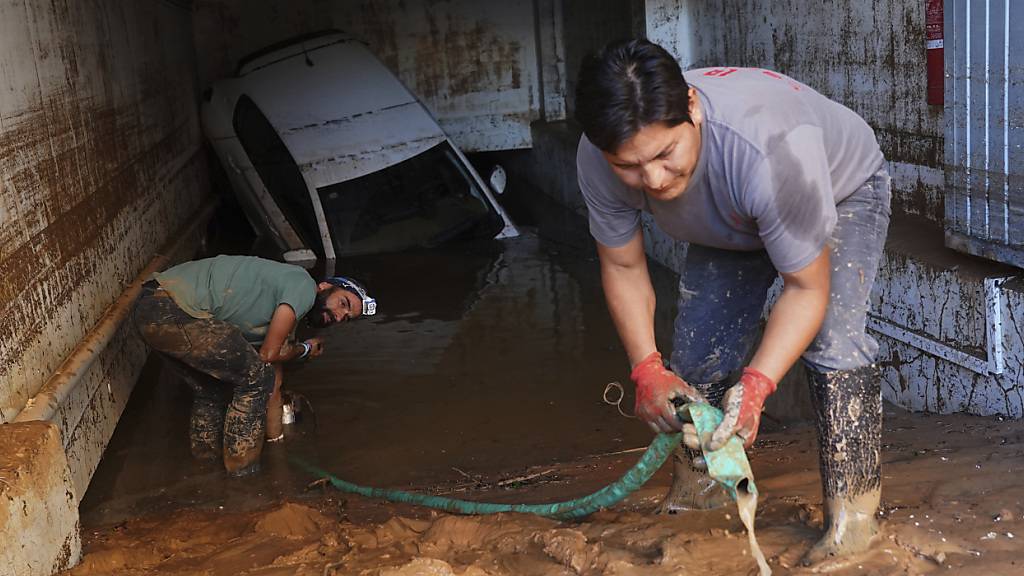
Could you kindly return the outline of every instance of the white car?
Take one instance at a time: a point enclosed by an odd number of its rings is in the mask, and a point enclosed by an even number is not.
[[[503,238],[519,235],[517,229],[495,198],[504,188],[504,174],[498,166],[487,184],[420,101],[361,43],[337,31],[311,35],[264,49],[242,60],[234,77],[220,80],[204,93],[201,115],[203,129],[225,169],[237,198],[257,234],[272,236],[287,262],[312,263],[319,257],[332,260],[342,256],[441,244],[454,238],[475,235]]]

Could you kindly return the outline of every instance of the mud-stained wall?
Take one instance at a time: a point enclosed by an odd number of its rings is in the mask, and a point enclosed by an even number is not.
[[[991,266],[965,256],[921,252],[894,237],[885,255],[879,275],[885,280],[876,285],[872,297],[873,314],[887,322],[912,331],[934,343],[984,360],[990,353],[984,277],[1012,277],[1014,269],[1007,267],[994,274]],[[966,412],[973,414],[1024,418],[1024,332],[1024,282],[1018,279],[1005,283],[998,291],[1002,330],[997,336],[1001,341],[1005,365],[1002,374],[980,373],[895,339],[880,337],[879,358],[883,373],[883,397],[910,410],[940,413]]]
[[[1006,283],[1001,292],[1002,329],[996,336],[1002,343],[1006,369],[999,375],[978,367],[987,363],[988,331],[984,277],[1015,275],[1012,271],[957,254],[943,247],[941,191],[943,186],[941,108],[927,107],[925,95],[924,1],[882,0],[803,2],[797,1],[727,0],[717,3],[688,0],[647,0],[646,9],[647,36],[670,50],[686,68],[714,65],[771,66],[806,81],[824,93],[854,109],[874,125],[891,164],[898,193],[895,209],[928,217],[904,216],[896,217],[872,297],[872,318],[886,323],[890,332],[910,332],[912,345],[878,333],[885,399],[912,410],[1024,417],[1024,296],[1021,280]],[[575,178],[575,148],[580,133],[571,123],[535,125],[535,149],[507,154],[502,160],[514,178],[525,178],[577,212],[585,213]],[[645,216],[645,249],[652,258],[679,272],[687,246],[668,237]],[[780,399],[803,413],[807,395]],[[565,17],[567,28],[574,19]]]
[[[333,28],[342,30],[367,43],[377,56],[426,104],[457,143],[466,151],[493,150],[529,147],[530,138],[529,124],[540,116],[540,83],[538,71],[534,7],[532,2],[496,2],[407,0],[269,0],[256,3],[243,0],[197,0],[194,4],[195,40],[199,63],[199,78],[202,86],[233,73],[239,59],[256,50],[296,35]]]
[[[59,366],[119,294],[206,198],[206,180],[196,108],[195,65],[188,8],[161,0],[75,2],[67,0],[0,3],[0,423],[12,420]],[[116,422],[146,352],[129,334],[121,333],[104,351],[67,407],[58,413],[64,441],[81,494]]]
[[[925,2],[918,0],[824,0],[816,3],[803,0],[723,0],[716,2],[695,2],[691,0],[647,0],[648,37],[667,46],[687,68],[720,65],[772,68],[794,77],[859,113],[872,125],[887,159],[891,162],[896,209],[942,222],[943,109],[926,103]]]
[[[644,35],[644,4],[642,0],[561,0],[563,8],[563,15],[565,46],[566,86],[566,106],[569,118],[575,113],[575,100],[576,80],[581,62],[590,53],[600,48],[609,42]]]

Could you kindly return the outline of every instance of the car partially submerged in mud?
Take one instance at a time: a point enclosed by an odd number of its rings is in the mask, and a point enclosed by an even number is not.
[[[499,166],[486,183],[423,105],[361,42],[334,31],[306,36],[266,48],[241,60],[234,77],[217,81],[204,95],[201,114],[203,129],[226,172],[239,203],[258,234],[272,238],[286,261],[301,263],[344,256],[442,244],[460,237],[515,237],[519,232],[494,197],[503,191],[505,177]]]

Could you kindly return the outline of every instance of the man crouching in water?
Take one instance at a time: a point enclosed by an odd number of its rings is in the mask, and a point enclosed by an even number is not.
[[[876,536],[880,488],[880,439],[882,410],[879,373],[874,363],[878,345],[865,331],[868,300],[884,245],[890,214],[890,179],[874,132],[857,114],[791,78],[769,70],[741,68],[682,69],[666,50],[646,40],[612,43],[583,64],[577,85],[576,116],[583,129],[577,156],[578,181],[588,208],[591,233],[596,240],[608,308],[632,365],[637,414],[659,432],[683,431],[689,454],[677,454],[674,484],[665,504],[667,509],[708,508],[726,502],[724,493],[692,459],[701,447],[694,428],[678,420],[675,404],[707,399],[723,407],[724,419],[708,446],[716,450],[735,434],[750,448],[756,436],[764,400],[799,357],[808,370],[816,412],[827,533],[804,557],[805,564],[866,549]],[[647,212],[666,235],[689,244],[678,288],[678,308],[669,370],[656,349],[653,326],[655,295],[647,272],[640,213]],[[785,286],[771,310],[762,339],[750,357],[769,288],[780,274]]]
[[[268,401],[283,370],[282,363],[318,357],[324,349],[320,337],[294,343],[293,337],[298,321],[304,317],[312,327],[324,327],[376,313],[376,303],[356,281],[335,276],[317,284],[302,267],[254,257],[224,255],[185,263],[156,274],[144,286],[134,310],[134,322],[144,341],[178,372],[193,391],[190,427],[191,453],[198,458],[221,458],[230,476],[244,476],[258,471],[266,427]]]

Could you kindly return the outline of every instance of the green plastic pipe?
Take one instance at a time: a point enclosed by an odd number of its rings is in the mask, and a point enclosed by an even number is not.
[[[509,504],[478,502],[359,485],[341,479],[328,472],[297,458],[291,459],[299,466],[316,476],[326,478],[337,490],[373,498],[382,498],[393,502],[414,504],[460,514],[492,514],[502,512],[518,512],[565,520],[585,517],[599,510],[613,506],[647,482],[664,463],[673,450],[680,444],[682,434],[659,434],[650,445],[636,464],[615,482],[589,495],[571,500],[546,504]]]
[[[745,453],[742,440],[736,436],[732,436],[724,446],[715,451],[703,450],[709,476],[724,487],[734,501],[738,499],[737,489],[756,495],[757,491],[747,457]],[[723,418],[722,411],[706,403],[698,403],[685,406],[679,412],[688,411],[689,418],[694,424],[700,439],[710,437]]]
[[[566,501],[544,504],[509,504],[477,502],[389,489],[367,487],[343,480],[324,470],[298,458],[291,458],[294,463],[317,477],[326,478],[337,489],[344,492],[401,503],[419,505],[454,513],[474,515],[507,512],[518,512],[565,520],[585,517],[599,510],[614,506],[649,480],[681,442],[682,434],[658,434],[637,463],[615,482],[587,496]],[[705,451],[711,477],[723,484],[735,500],[737,488],[756,493],[748,462],[740,440],[734,436],[724,448],[713,452]],[[688,409],[700,434],[709,434],[722,419],[722,413],[711,405],[702,404],[679,408],[681,412]]]

